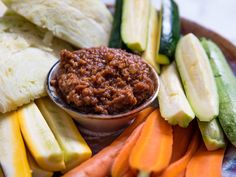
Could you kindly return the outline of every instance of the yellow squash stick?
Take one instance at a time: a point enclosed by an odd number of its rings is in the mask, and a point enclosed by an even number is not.
[[[30,153],[28,151],[27,155],[29,163],[32,173],[32,177],[51,177],[53,176],[53,172],[47,171],[39,167],[37,163],[35,161]]]
[[[80,134],[71,117],[61,109],[54,104],[49,98],[42,98],[38,100],[36,100],[36,104],[53,132],[58,142],[64,153],[64,157],[66,166],[66,170],[63,171],[67,171],[76,166],[90,157],[92,153],[86,142]]]
[[[13,113],[1,114],[0,115],[0,159],[2,170],[4,174],[4,176],[8,177],[31,177],[31,171],[28,163],[27,158],[26,152],[23,140],[21,134],[19,125],[16,112],[11,112]]]
[[[31,103],[18,110],[18,117],[20,124],[21,130],[25,141],[32,155],[40,167],[46,170],[53,171],[59,171],[64,169],[65,167],[63,153],[58,144],[53,134],[42,115],[35,103]]]

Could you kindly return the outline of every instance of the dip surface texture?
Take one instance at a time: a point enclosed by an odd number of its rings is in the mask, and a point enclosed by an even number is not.
[[[93,48],[83,49],[72,52],[65,50],[61,51],[61,58],[60,67],[55,79],[50,82],[55,88],[56,86],[57,91],[63,98],[66,102],[76,108],[80,113],[101,114],[113,114],[123,113],[133,109],[145,102],[154,92],[154,84],[152,80],[151,69],[138,55],[131,54],[119,49],[113,49],[105,47],[99,47],[97,48]]]

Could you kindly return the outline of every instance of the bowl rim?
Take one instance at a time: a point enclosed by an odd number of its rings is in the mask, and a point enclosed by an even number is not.
[[[87,114],[78,112],[78,110],[77,109],[70,106],[69,104],[65,103],[63,99],[56,95],[56,91],[54,87],[52,86],[51,86],[50,82],[54,73],[58,69],[60,61],[59,59],[56,63],[54,63],[50,70],[49,70],[46,81],[46,90],[51,100],[58,106],[67,112],[72,112],[75,114],[76,114],[81,117],[87,117],[90,119],[108,120],[115,119],[121,119],[126,117],[137,113],[141,111],[151,104],[157,97],[158,94],[160,89],[160,80],[159,76],[153,67],[148,63],[144,60],[143,60],[148,66],[151,70],[153,76],[155,80],[155,84],[156,86],[153,94],[142,104],[136,108],[131,110],[130,111],[118,114],[110,115],[112,114],[93,114],[89,113]]]

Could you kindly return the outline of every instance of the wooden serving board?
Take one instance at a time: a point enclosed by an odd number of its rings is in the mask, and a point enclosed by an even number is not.
[[[229,62],[233,70],[235,75],[236,75],[236,46],[235,46],[230,42],[223,37],[216,33],[210,30],[209,30],[198,24],[189,20],[182,18],[181,21],[181,29],[182,34],[192,33],[196,35],[198,37],[203,37],[208,38],[214,41],[222,50],[225,56]],[[100,138],[89,136],[87,135],[82,133],[89,145],[92,149],[93,153],[94,154],[98,152],[103,148],[110,144],[119,134],[120,133],[119,131],[116,135],[103,137],[104,138],[98,137]]]

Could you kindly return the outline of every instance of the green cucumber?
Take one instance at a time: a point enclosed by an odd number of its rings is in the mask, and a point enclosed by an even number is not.
[[[122,12],[123,0],[116,0],[115,9],[115,11],[113,21],[113,25],[110,38],[109,43],[109,47],[114,48],[122,48],[122,43],[123,45],[121,35],[121,24]]]
[[[234,146],[236,146],[236,92],[236,80],[234,75],[231,69],[219,47],[211,41],[209,40],[202,40],[202,44],[207,53],[210,60],[210,63],[214,73],[219,95],[220,105],[220,109],[218,118],[221,125],[227,137]]]
[[[146,61],[154,67],[158,74],[159,72],[160,74],[160,68],[159,64],[157,64],[155,60],[156,56],[157,43],[158,27],[158,15],[156,10],[152,5],[151,9],[149,21],[148,30],[148,34],[147,47],[145,51],[142,56],[145,61]]]
[[[160,110],[162,117],[170,123],[170,124],[175,125],[177,124],[182,127],[187,127],[192,120],[194,119],[195,115],[192,110],[184,93],[178,73],[176,67],[175,63],[173,63],[168,66],[164,67],[160,76],[160,90],[158,95]]]
[[[188,34],[180,39],[177,46],[176,51],[176,61],[178,68],[187,97],[192,108],[197,118],[201,121],[210,121],[218,116],[219,112],[219,98],[216,85],[213,74],[208,57],[201,44],[197,37],[192,34]]]
[[[226,143],[225,144],[224,134],[222,129],[217,118],[216,118],[208,122],[200,122],[198,119],[198,125],[202,135],[203,140],[207,149],[207,150],[211,151],[216,150],[220,148],[224,148]]]
[[[159,54],[165,55],[170,59],[174,56],[177,43],[180,38],[180,17],[178,7],[174,0],[162,0],[161,13],[161,19],[162,17],[161,24],[161,32],[160,43]]]
[[[146,48],[147,44],[148,24],[150,12],[150,7],[151,3],[150,0],[123,0],[123,11],[122,16],[121,33],[122,39],[126,46],[133,51],[143,52]]]
[[[162,14],[161,10],[159,13],[158,11],[158,29],[157,44],[157,52],[158,54],[156,56],[156,63],[163,65],[166,65],[170,63],[170,62],[169,58],[165,55],[159,53],[160,45],[161,38],[162,22],[162,17],[161,12]]]

